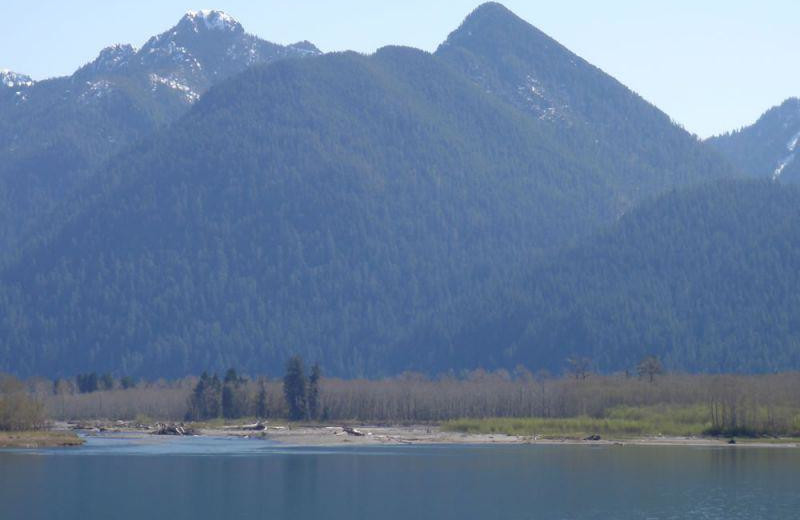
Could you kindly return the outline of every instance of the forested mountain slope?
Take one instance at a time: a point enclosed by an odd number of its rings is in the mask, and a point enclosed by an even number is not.
[[[314,55],[320,52],[311,44],[303,43],[285,47],[261,40],[247,33],[237,21],[220,11],[193,11],[186,14],[175,27],[150,39],[139,51],[128,45],[114,45],[103,50],[96,59],[71,76],[37,82],[10,72],[3,73],[0,83],[0,248],[11,248],[25,235],[31,223],[49,210],[109,157],[181,116],[210,86],[255,64],[268,62],[281,57]]]
[[[512,367],[517,363],[561,372],[568,356],[589,357],[597,369],[608,371],[631,369],[646,355],[659,355],[671,370],[765,372],[800,369],[800,241],[800,189],[767,181],[722,181],[667,194],[651,204],[644,204],[621,219],[615,226],[574,249],[570,249],[527,274],[527,281],[475,304],[466,325],[458,331],[429,337],[429,326],[409,343],[419,346],[418,357],[435,366],[470,366],[492,354],[494,366]],[[447,353],[442,345],[458,345],[458,352],[439,360],[426,355],[428,345],[438,345],[438,352]]]
[[[746,128],[709,139],[708,143],[716,148],[741,170],[750,176],[758,178],[770,178],[783,181],[796,182],[800,181],[800,161],[796,160],[800,145],[800,99],[792,98],[766,112],[757,122]]]
[[[615,188],[620,213],[629,210],[637,201],[671,188],[730,176],[736,171],[720,155],[671,121],[668,116],[615,79],[578,56],[498,3],[490,2],[476,9],[439,48],[436,54],[490,93],[507,101],[524,113],[548,125],[553,133],[578,155],[591,161],[604,171],[606,180]]]
[[[536,367],[538,347],[515,348],[516,328],[501,320],[506,309],[515,316],[531,307],[524,298],[501,296],[527,293],[521,281],[552,254],[611,225],[636,202],[673,187],[731,174],[724,160],[608,76],[589,66],[495,3],[479,8],[436,54],[392,46],[369,56],[347,53],[279,61],[249,69],[211,88],[182,119],[110,159],[77,195],[68,199],[26,243],[23,253],[0,274],[0,369],[23,374],[70,375],[90,369],[128,375],[173,376],[237,366],[246,371],[278,373],[291,352],[322,362],[329,374],[379,376],[409,369],[430,371],[503,365],[521,359]],[[533,65],[541,85],[582,84],[558,91],[558,118],[548,108],[523,105],[510,94],[517,74]],[[471,58],[501,79],[489,84],[459,65]],[[487,27],[478,50],[458,35],[479,35]],[[468,324],[490,324],[470,335]],[[543,360],[553,366],[556,353]]]
[[[186,119],[112,161],[99,180],[106,183],[70,210],[65,227],[4,274],[1,333],[3,368],[21,372],[72,373],[88,366],[128,373],[174,375],[233,365],[279,371],[287,354],[297,350],[324,363],[333,374],[375,374],[393,370],[384,361],[388,348],[416,319],[489,279],[502,280],[544,250],[583,235],[601,223],[612,220],[613,195],[594,168],[579,161],[509,107],[489,97],[428,54],[411,49],[387,48],[370,57],[342,54],[282,62],[248,71],[204,96]]]

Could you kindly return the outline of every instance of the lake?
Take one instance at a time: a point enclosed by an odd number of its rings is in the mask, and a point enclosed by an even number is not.
[[[203,438],[150,438],[90,437],[83,448],[56,450],[0,451],[0,519],[218,519],[222,518],[321,519],[551,519],[555,520],[612,519],[787,519],[800,518],[800,449],[586,446],[421,446],[318,449],[280,447],[263,441]]]

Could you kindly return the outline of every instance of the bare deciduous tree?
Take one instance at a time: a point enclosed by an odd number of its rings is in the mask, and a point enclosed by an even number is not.
[[[653,383],[656,375],[660,375],[663,371],[662,363],[658,357],[652,356],[648,356],[643,359],[640,362],[637,366],[637,371],[640,378],[647,376],[649,382]]]

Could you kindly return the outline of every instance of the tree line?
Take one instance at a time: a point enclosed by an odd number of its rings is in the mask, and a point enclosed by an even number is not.
[[[514,370],[476,370],[458,375],[446,374],[433,378],[415,372],[378,380],[324,378],[319,364],[308,368],[300,356],[287,361],[283,378],[249,377],[231,369],[222,377],[210,374],[173,380],[141,381],[126,389],[119,384],[92,392],[64,391],[67,385],[39,378],[22,381],[9,377],[0,378],[0,428],[18,429],[42,426],[46,417],[63,420],[119,419],[151,424],[156,421],[236,420],[246,417],[258,420],[389,423],[435,423],[457,419],[504,418],[565,418],[580,417],[603,418],[622,410],[642,411],[655,416],[677,411],[677,416],[688,414],[706,424],[706,433],[716,435],[800,435],[800,373],[793,372],[765,375],[695,375],[664,372],[659,359],[648,355],[634,370],[608,375],[593,372],[590,358],[570,357],[570,371],[563,376],[554,376],[545,371],[533,373],[520,365]]]
[[[266,379],[262,377],[257,379],[255,393],[250,391],[247,378],[239,375],[235,369],[230,368],[222,380],[215,374],[202,373],[189,398],[186,420],[235,419],[248,416],[267,418],[277,411],[271,406]],[[313,365],[308,376],[304,361],[300,356],[293,356],[287,362],[285,375],[283,379],[283,395],[287,418],[293,421],[322,419],[320,404],[320,385],[322,374],[319,364]]]
[[[626,415],[641,410],[652,416],[675,412],[677,417],[688,415],[706,424],[706,433],[720,435],[800,435],[800,373],[791,372],[767,375],[695,375],[664,372],[657,357],[644,358],[636,370],[607,375],[592,372],[590,359],[575,359],[575,370],[558,377],[543,371],[533,373],[520,365],[514,370],[477,370],[457,375],[446,374],[433,378],[413,372],[379,380],[324,378],[318,364],[308,368],[300,357],[288,360],[283,378],[248,377],[230,369],[223,377],[211,374],[174,380],[141,381],[127,390],[116,384],[114,389],[85,393],[53,393],[53,381],[30,379],[14,385],[29,399],[28,404],[40,403],[46,417],[63,420],[118,419],[147,423],[166,421],[255,418],[259,420],[388,423],[432,423],[467,418],[542,418],[553,419],[579,417],[604,418],[624,410]]]

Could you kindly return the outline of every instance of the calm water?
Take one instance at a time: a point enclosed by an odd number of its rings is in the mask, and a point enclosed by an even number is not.
[[[622,519],[800,519],[800,450],[768,449],[529,446],[497,447],[420,447],[317,449],[280,448],[260,441],[203,438],[128,440],[116,438],[90,438],[87,446],[73,450],[0,451],[0,519],[219,519],[223,518],[362,519]]]

